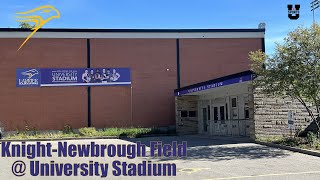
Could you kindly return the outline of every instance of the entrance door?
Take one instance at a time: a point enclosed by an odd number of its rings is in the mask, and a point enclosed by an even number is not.
[[[208,100],[200,100],[198,103],[198,108],[199,106],[198,112],[199,110],[198,123],[198,129],[200,134],[208,134],[211,129],[209,125],[210,117],[210,101]]]
[[[224,104],[220,103],[221,104],[215,104],[213,108],[213,124],[214,122],[213,131],[213,135],[221,135],[223,136],[227,135],[228,130],[227,132],[226,115],[226,109]]]

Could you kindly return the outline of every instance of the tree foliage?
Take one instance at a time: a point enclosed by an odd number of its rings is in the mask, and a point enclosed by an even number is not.
[[[24,22],[20,22],[19,27],[20,28],[26,29],[30,29],[34,28],[34,25],[30,25],[29,23]]]
[[[275,52],[273,55],[269,56],[262,52],[261,50],[249,53],[249,58],[252,62],[251,68],[258,76],[254,82],[256,86],[261,87],[263,93],[269,94],[282,97],[290,97],[298,100],[307,110],[311,118],[317,125],[319,130],[320,92],[320,27],[318,24],[314,24],[309,28],[299,27],[295,30],[291,32],[284,38],[284,42],[281,44],[276,44]],[[316,110],[312,110],[312,108],[308,106],[307,102],[316,107]]]

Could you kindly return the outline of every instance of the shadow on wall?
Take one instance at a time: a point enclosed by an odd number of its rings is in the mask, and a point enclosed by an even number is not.
[[[304,137],[306,137],[309,131],[313,132],[313,133],[317,134],[318,128],[315,121],[312,121],[299,135],[299,136]],[[318,117],[317,120],[318,123],[320,123],[320,117]]]
[[[241,142],[233,141],[230,139],[225,140],[224,138],[216,139],[203,138],[188,136],[177,136],[175,137],[158,137],[135,139],[128,139],[128,141],[135,142],[139,141],[145,144],[149,147],[150,141],[160,141],[164,144],[172,143],[172,141],[178,141],[179,144],[183,141],[187,141],[187,157],[179,158],[179,160],[191,161],[194,160],[213,161],[213,162],[217,161],[237,159],[253,159],[276,158],[282,158],[286,157],[290,155],[289,153],[280,149],[272,148],[264,146],[253,144],[248,144],[245,142]],[[178,159],[173,157],[153,157],[152,159],[159,161],[165,161]]]

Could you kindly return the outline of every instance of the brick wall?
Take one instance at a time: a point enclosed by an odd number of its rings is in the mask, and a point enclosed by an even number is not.
[[[101,127],[117,126],[118,127],[128,126],[157,127],[175,125],[174,110],[174,90],[177,86],[176,43],[174,39],[91,39],[91,67],[129,67],[131,71],[132,90],[128,87],[92,87],[92,100],[91,104],[92,110],[92,124]]]
[[[87,123],[87,87],[61,87],[39,88],[16,88],[16,68],[84,68],[87,66],[86,49],[86,39],[35,39],[30,40],[19,52],[17,49],[24,39],[1,39],[0,44],[0,122],[5,131],[10,131],[18,129],[25,129],[26,125],[37,130],[60,129],[65,125],[70,125],[74,128],[86,127]]]
[[[228,75],[248,70],[250,69],[250,61],[248,58],[248,53],[251,51],[255,51],[262,48],[262,39],[258,38],[254,38],[222,39],[217,38],[215,39],[180,39],[180,57],[181,87],[182,87]]]

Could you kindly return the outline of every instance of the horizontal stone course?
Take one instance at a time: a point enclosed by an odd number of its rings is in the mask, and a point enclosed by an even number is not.
[[[294,134],[298,129],[303,129],[307,127],[310,123],[310,118],[305,108],[299,101],[289,98],[282,98],[269,96],[262,94],[260,89],[255,89],[253,94],[254,100],[254,109],[255,129],[255,133],[256,137],[265,136],[286,136]],[[288,112],[291,110],[293,113],[294,125],[292,130],[289,129],[288,122]],[[315,110],[314,106],[312,110]]]

